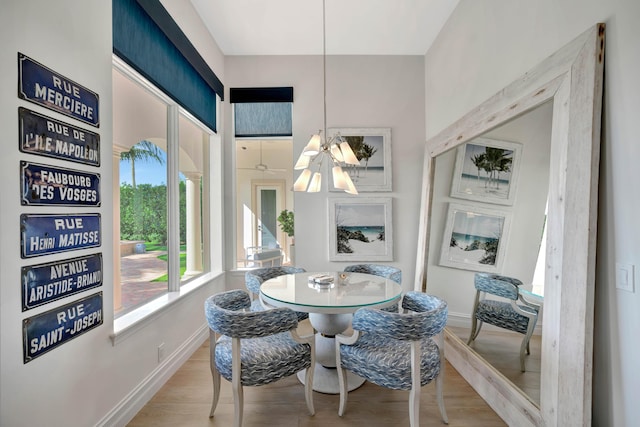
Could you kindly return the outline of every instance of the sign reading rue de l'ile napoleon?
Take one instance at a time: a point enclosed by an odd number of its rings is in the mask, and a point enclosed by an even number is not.
[[[101,252],[92,255],[29,266],[23,266],[21,270],[22,288],[22,312],[61,298],[91,289],[102,285],[103,265]]]
[[[99,128],[99,98],[98,94],[67,78],[43,65],[21,53],[18,53],[18,94],[19,98],[32,102]]]
[[[27,258],[80,249],[96,247],[101,246],[101,219],[100,214],[86,214],[82,215],[66,214],[21,214],[20,218],[21,240],[21,258]]]
[[[90,296],[28,318],[23,319],[23,348],[24,364],[74,338],[102,324],[103,320],[103,300],[102,291]]]
[[[100,153],[99,134],[62,122],[19,106],[19,134],[20,138],[19,149],[25,153],[67,160],[94,166],[100,166]]]
[[[100,206],[100,174],[82,171],[56,167],[24,161],[20,161],[21,184],[21,204],[31,206],[36,205],[59,206]]]

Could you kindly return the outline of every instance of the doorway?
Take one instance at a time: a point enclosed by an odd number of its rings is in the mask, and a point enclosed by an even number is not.
[[[293,210],[293,158],[291,138],[237,138],[236,143],[236,255],[238,268],[244,268],[247,248],[256,246],[279,247],[284,251],[286,263],[290,258],[290,239],[280,228],[277,218],[284,209]]]

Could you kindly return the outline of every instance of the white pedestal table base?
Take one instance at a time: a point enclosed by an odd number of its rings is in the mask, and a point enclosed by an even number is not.
[[[338,394],[339,390],[338,373],[336,368],[335,347],[335,340],[334,336],[347,330],[351,325],[352,313],[341,314],[309,313],[309,320],[311,324],[317,332],[315,341],[316,345],[316,364],[314,372],[313,389],[315,391],[328,394]],[[348,391],[354,390],[361,386],[366,380],[350,372],[347,372],[347,385]],[[305,372],[304,370],[297,373],[297,375],[300,381],[304,384]]]

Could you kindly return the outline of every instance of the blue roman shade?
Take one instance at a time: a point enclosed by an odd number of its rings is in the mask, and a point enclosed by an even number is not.
[[[235,137],[285,137],[292,136],[292,113],[293,87],[270,87],[266,88],[230,88],[230,102],[234,104]]]
[[[224,88],[222,84],[158,0],[113,0],[113,52],[210,128],[216,132],[216,94],[223,100]]]

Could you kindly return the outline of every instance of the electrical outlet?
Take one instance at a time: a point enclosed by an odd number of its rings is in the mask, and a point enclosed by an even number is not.
[[[634,265],[630,264],[616,263],[616,288],[619,289],[628,291],[634,293]]]
[[[165,357],[165,345],[166,344],[162,343],[158,346],[158,363],[160,363],[164,361]]]

